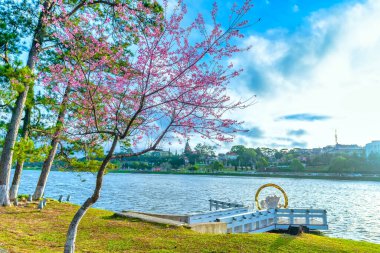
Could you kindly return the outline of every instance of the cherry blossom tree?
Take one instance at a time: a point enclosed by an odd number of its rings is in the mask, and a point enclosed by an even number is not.
[[[20,1],[8,0],[0,0],[0,85],[12,86],[14,96],[10,99],[6,99],[8,103],[0,105],[11,108],[0,158],[0,205],[10,205],[9,195],[10,173],[13,161],[14,146],[17,140],[19,130],[28,95],[34,88],[38,74],[36,67],[43,68],[55,63],[57,50],[60,45],[60,39],[56,37],[56,30],[58,26],[63,31],[69,32],[70,28],[59,26],[63,24],[70,26],[85,24],[84,19],[88,23],[96,24],[103,23],[109,23],[106,30],[101,32],[108,33],[108,37],[117,36],[119,29],[123,29],[139,15],[139,21],[144,23],[144,13],[135,10],[136,5],[141,4],[148,9],[150,13],[159,12],[161,7],[156,3],[146,0],[122,0],[118,1],[96,0],[76,0],[72,1],[60,0],[24,0]],[[16,194],[23,163],[20,159],[16,168],[15,188],[11,191]],[[27,138],[30,134],[28,125],[31,120],[24,120],[22,137]],[[128,20],[120,18],[121,13],[128,13]],[[25,64],[20,60],[23,53],[27,55]],[[71,37],[76,40],[82,41],[82,37]],[[30,108],[26,108],[25,114],[30,114]],[[0,93],[0,101],[3,102],[3,93]],[[112,52],[111,57],[115,57],[117,52]],[[30,45],[24,43],[31,39]],[[124,43],[129,43],[128,39]]]
[[[76,26],[77,22],[86,22],[87,15],[80,16],[76,22],[68,24],[66,20],[62,28],[57,29],[56,36],[65,50],[58,49],[58,55],[66,51],[71,52],[63,57],[65,63],[52,64],[42,81],[46,86],[54,85],[56,92],[64,94],[67,87],[71,87],[68,99],[67,116],[62,134],[90,146],[98,146],[104,143],[109,143],[110,147],[102,161],[98,164],[96,182],[94,192],[83,204],[73,218],[68,230],[65,252],[74,252],[78,225],[88,209],[98,200],[103,181],[103,177],[113,158],[137,156],[156,149],[161,142],[167,142],[193,134],[220,141],[231,141],[234,133],[240,130],[240,122],[227,118],[225,113],[251,105],[251,100],[232,101],[227,94],[227,87],[231,79],[239,75],[241,70],[236,70],[227,60],[235,54],[244,50],[236,46],[238,39],[244,37],[240,32],[248,23],[242,19],[251,8],[251,2],[247,0],[239,8],[236,4],[232,9],[228,27],[223,27],[216,19],[218,6],[214,3],[210,19],[211,25],[207,24],[202,15],[198,15],[194,21],[187,26],[184,25],[184,18],[187,12],[186,6],[180,1],[174,11],[167,13],[167,1],[163,4],[165,12],[161,15],[151,15],[151,10],[139,2],[133,9],[125,10],[122,3],[115,3],[113,7],[118,14],[119,18],[129,23],[114,36],[110,37],[107,31],[109,19],[102,25],[88,21],[86,26]],[[136,152],[125,154],[114,154],[118,145],[132,146]],[[115,41],[122,41],[130,34],[136,43],[128,48]],[[141,22],[128,22],[133,15],[138,16]],[[78,45],[76,37],[86,42]],[[135,14],[145,13],[144,17]]]

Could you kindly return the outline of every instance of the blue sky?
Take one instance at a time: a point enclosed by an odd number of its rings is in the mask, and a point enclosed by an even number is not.
[[[242,45],[252,46],[250,51],[228,60],[245,69],[244,73],[232,83],[230,93],[233,98],[240,98],[241,94],[257,96],[257,103],[246,110],[233,113],[231,117],[245,121],[244,127],[252,131],[238,135],[233,143],[226,144],[220,148],[226,150],[232,145],[241,144],[257,147],[262,146],[277,148],[304,147],[321,147],[334,144],[335,129],[337,129],[339,143],[364,145],[373,140],[380,139],[380,120],[378,111],[380,107],[380,64],[380,0],[257,0],[248,18],[253,23],[261,17],[261,21],[246,30]],[[198,12],[206,13],[214,1],[185,1],[191,15]],[[216,1],[220,8],[219,20],[226,20],[229,8],[234,1]],[[190,144],[194,145],[200,140],[194,137]]]

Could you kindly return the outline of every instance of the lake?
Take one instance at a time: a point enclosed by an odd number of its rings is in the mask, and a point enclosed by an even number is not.
[[[326,209],[328,213],[329,229],[325,234],[329,236],[380,243],[380,182],[327,180],[313,179],[269,178],[261,178],[230,176],[173,175],[161,174],[111,174],[106,174],[100,199],[95,207],[116,211],[127,210],[132,210],[148,212],[182,214],[209,210],[208,199],[228,200],[252,206],[256,191],[264,183],[274,183],[280,185],[288,194],[290,208],[317,208]],[[95,184],[95,175],[88,173],[60,172],[52,171],[49,178],[45,196],[58,199],[59,195],[71,195],[71,202],[81,204],[90,196]],[[23,171],[19,194],[32,194],[38,178],[40,171]]]

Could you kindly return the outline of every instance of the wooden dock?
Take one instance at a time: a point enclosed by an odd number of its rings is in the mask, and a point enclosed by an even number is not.
[[[230,203],[222,201],[210,200],[210,209],[216,208],[217,210],[201,213],[180,215],[168,214],[159,214],[125,211],[115,214],[127,217],[136,218],[150,222],[160,223],[168,225],[185,226],[199,232],[208,233],[258,233],[276,230],[288,230],[288,233],[295,229],[298,230],[302,227],[308,230],[328,230],[327,215],[326,210],[320,209],[292,208],[281,208],[258,211],[249,208],[240,204],[234,203]]]
[[[297,208],[290,209],[286,208],[272,209],[260,211],[252,211],[240,204],[224,202],[210,199],[210,211],[214,208],[217,210],[205,213],[190,215],[189,214],[187,222],[191,224],[211,222],[222,222],[227,224],[227,233],[257,233],[275,230],[287,230],[291,227],[304,227],[310,230],[328,230],[327,215],[327,211],[322,209],[307,209]]]
[[[311,230],[327,230],[328,228],[326,211],[321,209],[269,209],[271,210],[249,212],[228,216],[221,217],[216,220],[219,222],[223,222],[227,223],[227,233],[256,233],[265,232],[273,230],[287,230],[291,227],[303,226]]]

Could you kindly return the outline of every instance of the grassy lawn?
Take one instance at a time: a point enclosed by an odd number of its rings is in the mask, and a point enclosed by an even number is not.
[[[77,252],[212,252],[216,253],[227,252],[338,252],[380,252],[380,245],[376,244],[331,238],[307,234],[297,237],[278,234],[231,234],[223,235],[201,234],[183,228],[171,227],[142,222],[138,220],[118,218],[114,218],[112,212],[103,210],[91,209],[81,223],[77,240]],[[46,208],[42,211],[38,211],[35,204],[23,207],[12,207],[0,208],[0,248],[6,249],[10,252],[62,252],[67,228],[72,217],[78,206],[53,201],[49,201]]]

